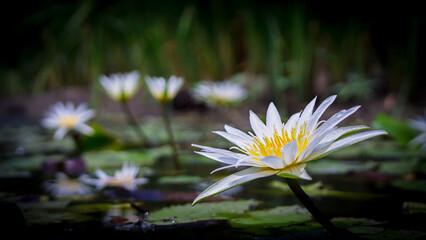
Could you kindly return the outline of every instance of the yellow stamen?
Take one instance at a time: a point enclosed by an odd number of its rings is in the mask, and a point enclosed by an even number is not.
[[[61,117],[58,122],[58,125],[62,127],[70,127],[68,128],[74,127],[77,123],[77,117],[75,116],[64,116],[66,117]]]
[[[297,158],[304,149],[305,149],[309,141],[310,137],[310,133],[306,131],[306,123],[303,123],[299,131],[297,125],[288,132],[283,127],[279,130],[275,128],[272,136],[268,136],[264,135],[262,140],[258,137],[251,134],[254,143],[248,144],[243,149],[237,148],[239,150],[244,153],[255,157],[255,159],[260,160],[260,158],[268,156],[276,156],[282,158],[282,154],[281,150],[288,142],[296,141],[298,148]]]

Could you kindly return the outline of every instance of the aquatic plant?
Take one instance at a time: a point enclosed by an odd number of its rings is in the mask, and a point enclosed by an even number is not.
[[[148,139],[141,128],[137,120],[132,113],[128,104],[128,100],[130,100],[137,92],[140,86],[139,79],[140,75],[138,71],[134,71],[127,73],[116,73],[109,76],[102,75],[99,77],[99,81],[110,98],[116,101],[121,103],[122,110],[125,114],[130,125],[134,126],[135,131],[146,145],[150,145]]]
[[[197,85],[194,89],[194,94],[195,98],[205,102],[209,105],[214,107],[227,106],[235,106],[247,97],[247,93],[246,89],[241,86],[240,84],[229,81],[224,81],[222,82],[203,82]]]
[[[166,82],[166,79],[162,77],[154,77],[146,76],[145,79],[149,90],[153,97],[160,103],[164,122],[169,139],[169,144],[172,149],[173,153],[173,160],[175,169],[181,169],[180,164],[178,158],[178,151],[176,143],[174,138],[169,116],[168,109],[169,102],[173,100],[182,86],[183,84],[183,78],[174,76],[170,76],[170,77]]]
[[[85,135],[90,135],[94,132],[92,128],[86,124],[87,121],[95,116],[95,111],[91,109],[87,109],[86,104],[80,104],[79,106],[75,107],[73,103],[69,102],[65,103],[59,102],[52,106],[51,106],[48,112],[46,112],[46,117],[42,119],[41,123],[44,127],[52,129],[56,129],[54,136],[55,139],[62,139],[66,134],[72,130],[76,130],[75,131]]]
[[[125,102],[132,98],[137,92],[139,88],[139,78],[140,74],[136,70],[128,73],[116,73],[109,76],[103,75],[100,76],[99,80],[102,86],[105,90],[109,97],[114,100],[120,102]]]
[[[57,172],[55,175],[56,179],[52,182],[46,182],[44,185],[45,189],[53,195],[58,196],[83,196],[88,195],[92,193],[92,189],[83,182],[87,179],[88,175],[82,175],[78,178],[72,178],[68,177],[65,173],[61,172]]]
[[[424,116],[417,116],[416,119],[410,119],[408,122],[411,128],[419,132],[420,132],[420,134],[410,141],[410,144],[417,146],[421,146],[422,151],[426,152],[426,110]]]
[[[113,187],[122,187],[130,191],[132,191],[136,189],[138,185],[147,183],[148,179],[144,178],[137,178],[140,168],[133,164],[125,163],[120,170],[116,170],[113,176],[110,176],[100,169],[97,169],[95,173],[96,173],[97,178],[85,178],[84,181],[88,184],[95,185],[97,189],[101,189],[108,186]]]
[[[293,114],[286,123],[282,122],[279,112],[273,103],[269,105],[266,116],[266,126],[254,112],[250,111],[250,123],[254,133],[247,134],[240,130],[225,124],[225,131],[214,131],[235,145],[228,150],[193,144],[193,146],[200,148],[196,153],[228,165],[221,167],[212,172],[227,168],[243,166],[247,168],[224,178],[210,186],[194,199],[193,205],[204,199],[254,179],[275,175],[285,178],[289,186],[298,198],[318,221],[330,232],[338,232],[334,225],[314,206],[309,198],[304,192],[296,180],[299,179],[312,180],[305,168],[307,162],[321,158],[342,148],[375,136],[386,134],[384,130],[376,130],[353,133],[369,127],[362,125],[342,127],[336,127],[339,123],[359,109],[360,105],[349,109],[342,110],[335,114],[327,120],[319,121],[320,117],[336,98],[335,94],[324,100],[314,112],[315,98],[307,105],[303,111]]]

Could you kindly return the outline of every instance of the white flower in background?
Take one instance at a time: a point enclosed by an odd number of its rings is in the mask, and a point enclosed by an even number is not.
[[[70,178],[64,173],[60,172],[55,174],[56,180],[53,182],[49,182],[45,183],[45,187],[47,191],[49,191],[52,195],[59,196],[83,196],[92,194],[92,189],[84,183],[84,179],[86,179],[88,175],[83,175],[76,179]]]
[[[205,190],[194,200],[193,205],[203,199],[257,178],[265,177],[275,174],[282,177],[303,179],[310,180],[311,178],[305,170],[306,162],[320,158],[342,148],[369,138],[387,133],[381,130],[368,131],[355,134],[350,133],[369,128],[364,125],[344,127],[336,127],[340,122],[355,112],[361,106],[356,106],[349,109],[340,111],[327,120],[319,121],[322,114],[335,100],[336,96],[330,96],[320,104],[318,108],[313,113],[316,98],[311,101],[302,112],[292,115],[286,123],[282,122],[279,114],[273,103],[269,105],[266,116],[266,126],[256,114],[250,111],[250,123],[254,133],[247,134],[231,126],[225,125],[225,131],[219,131],[213,132],[223,137],[235,145],[230,148],[240,152],[192,144],[202,150],[198,154],[229,165],[217,169],[213,172],[226,168],[244,166],[250,167],[222,179]]]
[[[171,76],[167,82],[166,79],[162,77],[154,77],[146,76],[145,79],[146,82],[149,90],[153,97],[162,103],[166,103],[170,101],[175,97],[182,86],[183,84],[183,78],[174,76]]]
[[[61,101],[50,107],[50,108],[45,117],[41,122],[44,127],[52,129],[57,129],[54,135],[54,139],[62,139],[70,130],[74,130],[81,133],[85,135],[89,135],[93,134],[93,129],[85,123],[95,116],[95,111],[91,109],[87,109],[86,104],[81,104],[76,108],[73,103],[68,102],[64,105]]]
[[[130,191],[136,190],[138,184],[145,184],[148,180],[145,178],[136,178],[140,168],[133,164],[128,164],[124,163],[121,170],[116,170],[113,176],[109,176],[103,171],[99,169],[96,170],[97,179],[85,179],[85,182],[96,186],[96,188],[101,189],[108,186],[113,187],[122,187]]]
[[[240,102],[245,99],[247,95],[247,91],[239,84],[229,81],[225,81],[223,82],[205,82],[200,84],[194,89],[195,97],[200,100],[204,101],[208,104],[212,106],[229,105],[234,105]]]
[[[416,131],[420,132],[420,134],[412,140],[409,142],[413,145],[417,146],[421,146],[421,149],[426,152],[426,112],[425,110],[425,114],[422,118],[422,116],[417,116],[417,119],[410,119],[408,122],[412,129],[416,130]]]
[[[139,79],[140,75],[138,71],[134,71],[127,73],[120,73],[112,74],[109,76],[101,75],[99,80],[106,92],[113,100],[121,102],[125,102],[133,97],[137,92],[139,88]]]

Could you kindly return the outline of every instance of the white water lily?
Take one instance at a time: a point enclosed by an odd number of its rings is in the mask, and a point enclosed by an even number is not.
[[[74,130],[81,133],[85,135],[90,135],[94,132],[92,128],[86,124],[87,121],[95,116],[95,111],[91,109],[87,109],[86,104],[80,104],[79,106],[75,107],[73,103],[69,102],[65,104],[58,102],[50,108],[45,117],[41,122],[44,127],[52,129],[57,129],[54,135],[54,139],[62,139],[70,130]]]
[[[147,183],[148,180],[145,178],[136,178],[140,169],[135,164],[129,164],[125,163],[120,170],[116,170],[113,176],[108,175],[103,171],[97,168],[96,172],[97,179],[85,179],[85,182],[89,184],[95,185],[97,189],[101,189],[107,186],[114,187],[122,187],[130,191],[132,191],[136,189],[138,185]]]
[[[56,179],[52,182],[47,182],[45,185],[46,190],[50,192],[52,195],[59,196],[84,196],[88,195],[92,193],[92,189],[84,183],[84,179],[86,179],[88,175],[83,175],[76,179],[70,178],[64,173],[59,172],[55,174]]]
[[[125,102],[133,97],[137,92],[139,88],[139,79],[140,75],[138,71],[133,71],[128,73],[116,73],[109,76],[101,75],[99,80],[106,92],[113,100],[121,102]]]
[[[146,82],[149,90],[153,97],[162,103],[166,103],[174,99],[183,84],[183,78],[174,76],[171,76],[167,81],[165,78],[161,77],[154,77],[146,76],[145,78],[145,82]]]
[[[204,101],[208,104],[212,106],[230,105],[234,105],[240,102],[245,99],[247,95],[247,91],[239,84],[229,81],[225,81],[223,82],[205,82],[200,84],[194,89],[195,97],[200,100]]]
[[[286,123],[282,122],[278,111],[272,102],[269,106],[266,115],[266,126],[256,114],[250,111],[250,123],[254,133],[247,134],[233,127],[225,125],[225,131],[214,131],[235,145],[228,150],[192,144],[201,149],[196,153],[228,165],[217,169],[212,172],[231,167],[246,166],[247,168],[224,178],[203,191],[193,202],[194,204],[204,199],[233,187],[258,178],[270,176],[275,174],[282,177],[312,180],[305,169],[306,162],[320,158],[342,148],[378,135],[388,134],[384,131],[380,130],[369,131],[353,134],[354,132],[369,128],[363,125],[344,127],[336,127],[340,122],[355,112],[361,106],[356,106],[346,110],[341,110],[326,121],[319,121],[322,114],[335,100],[336,96],[330,96],[319,105],[314,113],[315,98],[306,106],[304,110],[291,116]],[[239,152],[229,151],[233,149]]]
[[[421,146],[422,151],[425,151],[426,153],[426,110],[425,113],[423,117],[418,115],[416,119],[410,119],[408,122],[411,128],[421,133],[409,142],[415,146]]]

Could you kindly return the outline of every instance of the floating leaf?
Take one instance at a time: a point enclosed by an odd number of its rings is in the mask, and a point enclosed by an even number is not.
[[[401,189],[406,190],[415,191],[426,192],[426,182],[425,180],[413,181],[395,180],[392,183],[393,186]]]
[[[164,176],[159,178],[158,182],[161,184],[185,184],[198,183],[202,181],[204,179],[198,176],[180,175],[177,176]]]
[[[83,159],[85,159],[87,166],[89,170],[93,170],[99,168],[103,169],[106,168],[117,168],[121,167],[124,162],[130,162],[134,163],[139,166],[149,166],[153,164],[155,160],[153,156],[146,152],[140,151],[121,151],[105,150],[97,151],[87,152],[83,154]]]
[[[179,205],[163,208],[159,210],[153,212],[148,216],[147,221],[154,224],[161,225],[179,224],[186,223],[202,221],[213,220],[225,220],[230,218],[236,215],[240,215],[250,209],[250,207],[257,204],[257,202],[253,200],[242,200],[238,201],[226,201],[211,203],[200,203],[194,206],[190,205],[192,204]]]
[[[389,135],[390,136],[395,139],[399,142],[404,145],[407,145],[409,141],[411,141],[416,135],[414,131],[409,126],[406,122],[395,119],[388,115],[384,113],[381,113],[377,114],[373,122],[373,126],[377,129],[381,129],[387,131]]]
[[[307,166],[307,172],[314,174],[345,174],[351,172],[371,170],[376,166],[376,163],[372,162],[349,161],[324,159],[319,160],[321,161],[316,161],[310,162]]]
[[[417,167],[419,164],[420,160],[415,158],[413,159],[404,160],[390,161],[382,162],[380,163],[378,171],[384,173],[388,173],[400,175],[412,173],[419,169]]]
[[[264,210],[251,211],[246,214],[246,216],[235,218],[230,219],[230,223],[232,227],[241,228],[273,228],[302,223],[312,220],[311,214],[304,208],[298,205],[294,205],[290,206],[282,206],[270,209]]]
[[[109,134],[105,131],[103,129],[99,124],[91,124],[92,129],[95,130],[93,134],[88,136],[84,135],[81,136],[81,141],[79,145],[81,151],[86,151],[104,148],[110,146],[111,146],[116,143],[116,138]]]

